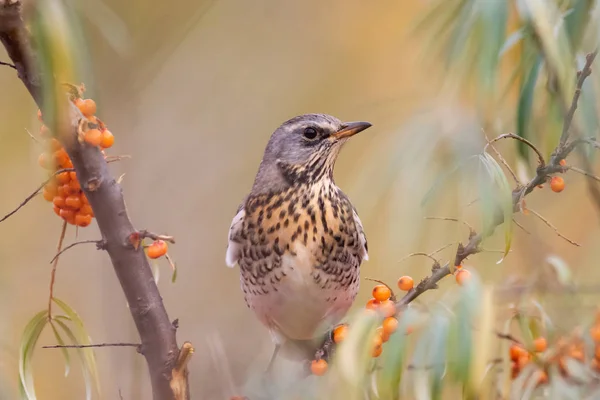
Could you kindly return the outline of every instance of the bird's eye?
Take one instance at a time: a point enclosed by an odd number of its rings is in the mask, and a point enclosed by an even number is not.
[[[311,127],[306,127],[303,133],[303,135],[304,137],[310,140],[312,140],[316,138],[317,136],[317,130]]]

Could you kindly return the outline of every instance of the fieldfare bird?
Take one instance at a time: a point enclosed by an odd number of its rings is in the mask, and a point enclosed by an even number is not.
[[[275,349],[267,370],[271,369],[272,364],[279,350],[288,358],[310,357],[309,348],[316,349],[313,340],[342,319],[354,301],[359,288],[359,273],[361,262],[368,259],[367,241],[357,212],[348,198],[335,183],[333,177],[334,164],[343,145],[350,137],[370,127],[368,122],[343,122],[332,116],[321,114],[305,114],[286,121],[273,133],[267,145],[251,191],[239,207],[230,227],[226,263],[230,267],[239,264],[241,285],[247,306],[253,310],[258,318],[271,332]]]

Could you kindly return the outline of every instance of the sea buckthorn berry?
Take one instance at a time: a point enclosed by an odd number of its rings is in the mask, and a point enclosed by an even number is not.
[[[62,209],[63,208],[65,207],[65,198],[59,195],[53,198],[53,202],[54,206],[55,206]]]
[[[43,196],[45,200],[50,202],[53,201],[54,197],[56,196],[56,192],[51,192],[45,187],[44,186],[43,192]]]
[[[385,333],[383,326],[379,326],[376,330],[376,335],[382,338],[382,343],[384,343],[388,341],[390,337],[390,335]]]
[[[80,197],[71,195],[66,198],[65,201],[66,206],[72,209],[78,210],[81,207],[82,203]]]
[[[397,284],[400,290],[407,291],[411,290],[414,286],[414,281],[412,277],[408,276],[403,276],[398,280]]]
[[[311,364],[311,371],[313,375],[319,376],[323,376],[326,372],[328,368],[328,362],[323,359],[319,359],[321,360],[313,360]]]
[[[70,209],[65,208],[61,208],[60,212],[60,216],[64,219],[68,221],[73,220],[74,223],[75,214],[75,211]]]
[[[558,193],[563,191],[565,187],[565,183],[563,178],[558,176],[555,176],[551,178],[550,184],[552,191]]]
[[[531,360],[529,353],[525,353],[521,355],[517,361],[517,363],[521,369],[528,364]]]
[[[71,181],[77,181],[77,175],[75,171],[71,171],[70,170],[69,175],[71,179]]]
[[[87,131],[86,131],[84,135],[84,138],[85,142],[93,146],[98,146],[101,144],[102,140],[102,133],[97,129],[91,129]]]
[[[547,384],[549,381],[548,376],[546,372],[542,370],[542,371],[539,372],[538,379],[538,385],[540,385]]]
[[[335,327],[333,331],[333,339],[334,343],[338,344],[342,342],[345,338],[347,334],[348,330],[348,326],[343,324]]]
[[[533,342],[534,350],[537,352],[544,352],[547,348],[547,342],[546,338],[542,337],[537,337]]]
[[[69,195],[65,192],[65,185],[69,185],[67,184],[63,185],[61,184],[57,189],[57,195],[61,197],[65,198]]]
[[[89,215],[84,215],[78,212],[75,216],[75,223],[77,226],[84,227],[89,226],[93,218]]]
[[[51,136],[51,132],[49,128],[45,125],[42,125],[40,128],[40,136],[43,138],[47,138]]]
[[[386,285],[380,284],[381,285],[376,285],[373,289],[372,294],[375,299],[380,302],[387,300],[391,297],[391,290]]]
[[[597,345],[595,348],[595,351],[594,355],[596,359],[600,360],[600,346]]]
[[[56,175],[57,181],[61,184],[66,184],[70,182],[70,179],[69,172],[62,172]]]
[[[372,357],[375,358],[379,357],[382,353],[382,346],[377,346],[373,348],[372,353]]]
[[[387,301],[380,302],[378,309],[381,314],[385,317],[390,317],[395,315],[396,311],[395,305],[393,301],[389,300],[385,300]]]
[[[376,310],[379,306],[379,300],[378,302],[375,298],[371,298],[366,304],[366,308],[370,310]]]
[[[41,153],[38,159],[38,162],[41,167],[45,169],[51,170],[55,168],[55,165],[50,156],[46,153]]]
[[[598,326],[592,326],[594,327],[590,328],[590,332],[589,332],[592,339],[593,340],[597,343],[600,343],[600,326],[596,325]]]
[[[79,213],[83,215],[89,215],[92,217],[94,216],[93,211],[90,205],[88,204],[82,204],[81,209],[80,207]]]
[[[50,138],[49,141],[49,146],[52,151],[56,151],[62,148],[62,146],[59,141],[55,138]]]
[[[515,362],[518,361],[519,357],[527,353],[526,350],[517,344],[512,344],[509,349],[510,359]]]
[[[61,209],[59,207],[55,206],[53,206],[53,209],[56,215],[60,216],[60,211]]]
[[[80,99],[78,100],[82,100],[75,103],[76,105],[85,117],[89,117],[93,116],[96,112],[96,104],[94,100],[90,99],[86,99],[84,100]]]
[[[108,130],[104,130],[102,133],[102,138],[100,146],[103,148],[110,148],[114,143],[114,135]]]
[[[70,189],[69,189],[72,194],[76,194],[79,195],[81,190],[81,186],[78,180],[71,180],[68,185],[70,186]]]
[[[166,242],[162,240],[156,240],[149,246],[147,250],[147,254],[149,258],[154,259],[158,258],[166,254],[168,249],[168,246]]]
[[[458,270],[463,268],[463,265],[461,264],[456,266],[455,265],[455,269],[457,269]]]
[[[63,185],[63,191],[66,195],[68,198],[68,196],[79,195],[79,191],[76,189],[71,185],[72,181]]]
[[[55,161],[58,165],[62,166],[66,165],[69,159],[69,157],[65,149],[61,148],[54,152],[53,157]]]
[[[471,278],[471,272],[465,269],[462,269],[456,272],[455,278],[457,283],[462,286],[463,285],[468,282]]]
[[[89,204],[89,201],[87,197],[84,193],[80,193],[82,194],[80,196],[83,204]]]
[[[567,164],[565,159],[561,159],[559,162],[559,165],[564,167],[564,166],[568,165]]]
[[[389,335],[393,334],[397,329],[399,324],[397,319],[394,317],[389,317],[385,318],[382,324],[384,334]]]
[[[373,346],[374,348],[379,347],[381,347],[383,343],[382,330],[380,332],[376,331],[376,332],[373,338]]]

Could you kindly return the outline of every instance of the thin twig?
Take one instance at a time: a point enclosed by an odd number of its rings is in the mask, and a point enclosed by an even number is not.
[[[26,127],[25,130],[32,140],[33,140],[37,143],[39,144],[41,143]]]
[[[582,88],[586,78],[591,74],[591,66],[597,54],[598,50],[596,50],[586,56],[586,62],[582,70],[578,73],[578,77],[575,90],[569,110],[566,113],[563,124],[563,127],[560,139],[559,147],[564,147],[569,137],[571,127],[580,96]]]
[[[79,345],[52,345],[42,346],[42,348],[47,349],[73,348],[90,348],[113,347],[135,347],[141,350],[141,344],[135,343],[125,343],[120,342],[116,343],[101,343],[97,344]]]
[[[77,245],[89,243],[95,243],[97,247],[98,250],[102,250],[105,249],[106,243],[102,240],[85,240],[81,241],[75,242],[61,250],[54,256],[50,262],[51,263],[52,263],[62,254],[73,247]]]
[[[123,159],[130,159],[132,158],[131,155],[117,155],[113,156],[107,156],[105,157],[105,161],[108,163],[117,162]]]
[[[433,220],[441,220],[454,222],[458,222],[463,224],[471,231],[469,232],[474,232],[474,228],[469,224],[466,221],[457,219],[458,218],[444,217],[438,217],[432,216],[434,217],[424,217],[424,219]]]
[[[491,143],[489,139],[485,133],[484,132],[484,136],[488,144],[494,152],[500,161],[510,173],[517,185],[520,185],[521,183],[516,174],[512,169],[504,158],[498,150]]]
[[[0,65],[7,66],[16,70],[17,70],[16,66],[10,63],[5,62],[1,61],[0,60]]]
[[[515,224],[516,225],[524,231],[525,233],[530,234],[531,234],[526,228],[515,219],[513,218],[512,220]]]
[[[533,209],[529,209],[530,212],[537,217],[542,221],[549,227],[554,230],[557,235],[573,245],[580,247],[580,244],[570,239],[565,236],[551,223],[540,214],[534,210]]]
[[[439,264],[439,261],[427,253],[421,252],[413,252],[415,253],[411,253],[399,260],[398,263],[399,263],[411,257],[416,256],[424,256],[429,258],[435,262],[437,264]]]
[[[597,181],[600,181],[600,177],[599,177],[584,170],[576,167],[570,166],[565,167],[569,170],[579,173],[593,179]]]
[[[75,171],[73,168],[66,168],[55,171],[52,176],[45,181],[32,193],[28,196],[21,202],[17,208],[7,214],[1,219],[0,218],[0,223],[7,219],[18,211],[37,195],[44,187],[48,183],[57,175],[63,172]]]
[[[54,262],[52,266],[50,282],[49,287],[48,312],[48,319],[51,320],[52,318],[52,305],[55,279],[56,275],[57,266],[59,258],[57,255],[54,259]],[[60,254],[67,227],[67,223],[66,219],[63,223],[62,228],[57,247],[57,252]]]
[[[175,244],[175,240],[173,236],[156,234],[148,231],[146,230],[142,230],[138,231],[140,239],[147,238],[149,238],[155,240],[161,240],[169,242],[173,244]]]
[[[514,139],[526,144],[529,147],[537,154],[540,168],[545,166],[545,161],[543,156],[536,146],[526,139],[520,136],[516,135],[512,133],[505,133],[507,134],[502,134],[488,142],[484,148],[484,152],[487,147],[492,145],[495,142],[502,139],[509,138]]]

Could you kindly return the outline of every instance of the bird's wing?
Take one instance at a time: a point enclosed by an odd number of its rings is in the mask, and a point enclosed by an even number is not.
[[[357,231],[358,231],[360,243],[362,248],[362,260],[367,262],[369,258],[368,253],[368,246],[366,236],[363,228],[362,223],[355,209],[353,209],[353,215]]]
[[[241,241],[241,233],[244,219],[245,215],[244,203],[242,203],[238,209],[237,213],[234,217],[231,224],[229,231],[228,240],[228,245],[226,255],[226,265],[231,268],[235,266],[239,259],[241,255],[242,248]]]

